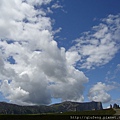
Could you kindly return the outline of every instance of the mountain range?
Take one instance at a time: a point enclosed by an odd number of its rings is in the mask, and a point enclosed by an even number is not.
[[[47,105],[31,106],[22,106],[14,104],[4,102],[0,102],[0,114],[37,114],[52,113],[59,113],[71,111],[80,111],[95,110],[99,110],[103,109],[102,104],[101,102],[93,102],[95,101],[89,102],[82,102],[84,103],[77,102],[65,101],[65,102],[54,104],[47,106]]]

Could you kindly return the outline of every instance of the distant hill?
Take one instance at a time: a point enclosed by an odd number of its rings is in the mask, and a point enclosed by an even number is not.
[[[103,109],[102,104],[101,102],[86,102],[82,103],[76,102],[65,101],[67,102],[57,103],[59,104],[54,104],[47,106],[43,105],[37,106],[22,106],[14,104],[7,103],[3,102],[0,102],[0,114],[36,114],[51,113],[58,113],[62,112],[75,111],[80,111],[95,110],[101,110]]]
[[[103,109],[102,104],[101,102],[93,102],[95,101],[91,102],[82,102],[84,103],[77,102],[73,102],[67,101],[65,102],[51,105],[50,107],[55,108],[53,109],[57,109],[55,110],[59,112],[74,111],[81,111],[96,110],[102,110]]]

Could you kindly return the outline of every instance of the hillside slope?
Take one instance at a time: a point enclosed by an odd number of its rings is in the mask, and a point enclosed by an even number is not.
[[[99,110],[103,109],[102,107],[102,103],[100,102],[88,102],[84,103],[74,102],[66,101],[66,102],[55,104],[47,106],[43,105],[37,106],[21,106],[13,104],[2,102],[0,102],[0,114],[35,114],[50,113],[58,113],[62,112],[75,111],[79,111],[94,110]]]

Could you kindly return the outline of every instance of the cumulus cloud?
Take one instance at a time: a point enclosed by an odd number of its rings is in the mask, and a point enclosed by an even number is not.
[[[120,14],[116,15],[110,15],[106,18],[102,19],[100,24],[98,26],[94,26],[91,31],[90,31],[83,33],[81,37],[77,39],[76,40],[75,45],[70,48],[69,51],[77,51],[81,59],[79,60],[81,64],[80,63],[80,68],[86,68],[88,69],[93,68],[97,66],[101,66],[109,62],[114,56],[118,51],[120,48],[120,29]]]
[[[88,96],[89,100],[94,101],[99,101],[105,103],[110,101],[111,99],[111,98],[110,94],[106,93],[109,91],[115,88],[113,87],[115,86],[109,85],[104,84],[106,83],[99,82],[93,86],[89,91]]]
[[[68,64],[75,65],[77,61],[79,61],[81,59],[77,51],[67,51],[66,53],[66,57]]]
[[[0,92],[2,92],[3,96],[11,102],[24,105],[45,104],[51,103],[51,98],[61,98],[62,100],[83,101],[84,99],[83,93],[84,91],[84,84],[88,82],[88,78],[84,74],[83,72],[76,69],[76,63],[80,62],[80,67],[89,69],[94,67],[103,65],[107,63],[112,59],[119,49],[120,27],[120,15],[110,15],[106,18],[102,19],[102,23],[97,26],[94,26],[92,32],[87,32],[83,34],[83,36],[77,39],[75,45],[67,51],[63,48],[58,48],[57,43],[54,39],[54,35],[62,29],[60,28],[54,32],[52,29],[52,20],[47,15],[48,12],[54,12],[49,10],[52,8],[63,8],[57,3],[52,6],[48,6],[51,0],[9,0],[1,0],[0,9],[0,72]],[[110,96],[107,92],[110,90],[108,85],[106,85],[103,83],[98,83],[90,89],[89,94],[89,99],[92,100],[106,102],[110,100]],[[47,10],[42,9],[42,5],[47,5]],[[103,100],[103,95],[105,97]]]
[[[46,12],[42,9],[41,5],[45,5],[49,4],[52,0],[35,0],[37,1],[31,0],[1,0],[0,9],[0,54],[0,81],[1,79],[0,90],[5,98],[14,103],[26,105],[41,104],[48,104],[51,102],[51,98],[60,98],[64,100],[83,101],[84,97],[83,98],[83,93],[84,89],[83,84],[88,82],[88,78],[84,74],[84,73],[75,69],[73,65],[76,60],[74,59],[80,59],[76,52],[74,56],[73,54],[68,52],[66,56],[65,48],[58,48],[57,43],[53,38],[53,34],[51,22],[50,18],[46,16]],[[71,54],[70,58],[66,58],[70,55]]]
[[[52,95],[56,97],[54,98],[59,98],[60,95],[63,100],[64,100],[68,99],[66,100],[77,101],[83,101],[84,99],[83,95],[82,95],[84,88],[82,85],[83,83],[87,82],[87,80],[83,72],[81,72],[70,66],[69,68],[68,66],[68,70],[69,74],[66,76],[69,78],[68,81],[67,81],[63,83],[64,82],[59,82],[56,84],[52,84],[50,87],[52,91]]]

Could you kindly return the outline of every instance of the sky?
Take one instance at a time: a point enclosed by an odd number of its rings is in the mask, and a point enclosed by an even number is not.
[[[120,56],[120,0],[111,0],[107,1],[99,0],[33,0],[1,0],[0,3],[0,69],[0,101],[4,101],[21,105],[35,105],[46,104],[46,105],[64,101],[86,102],[93,101],[102,102],[104,107],[107,107],[111,104],[115,103],[120,104]]]

